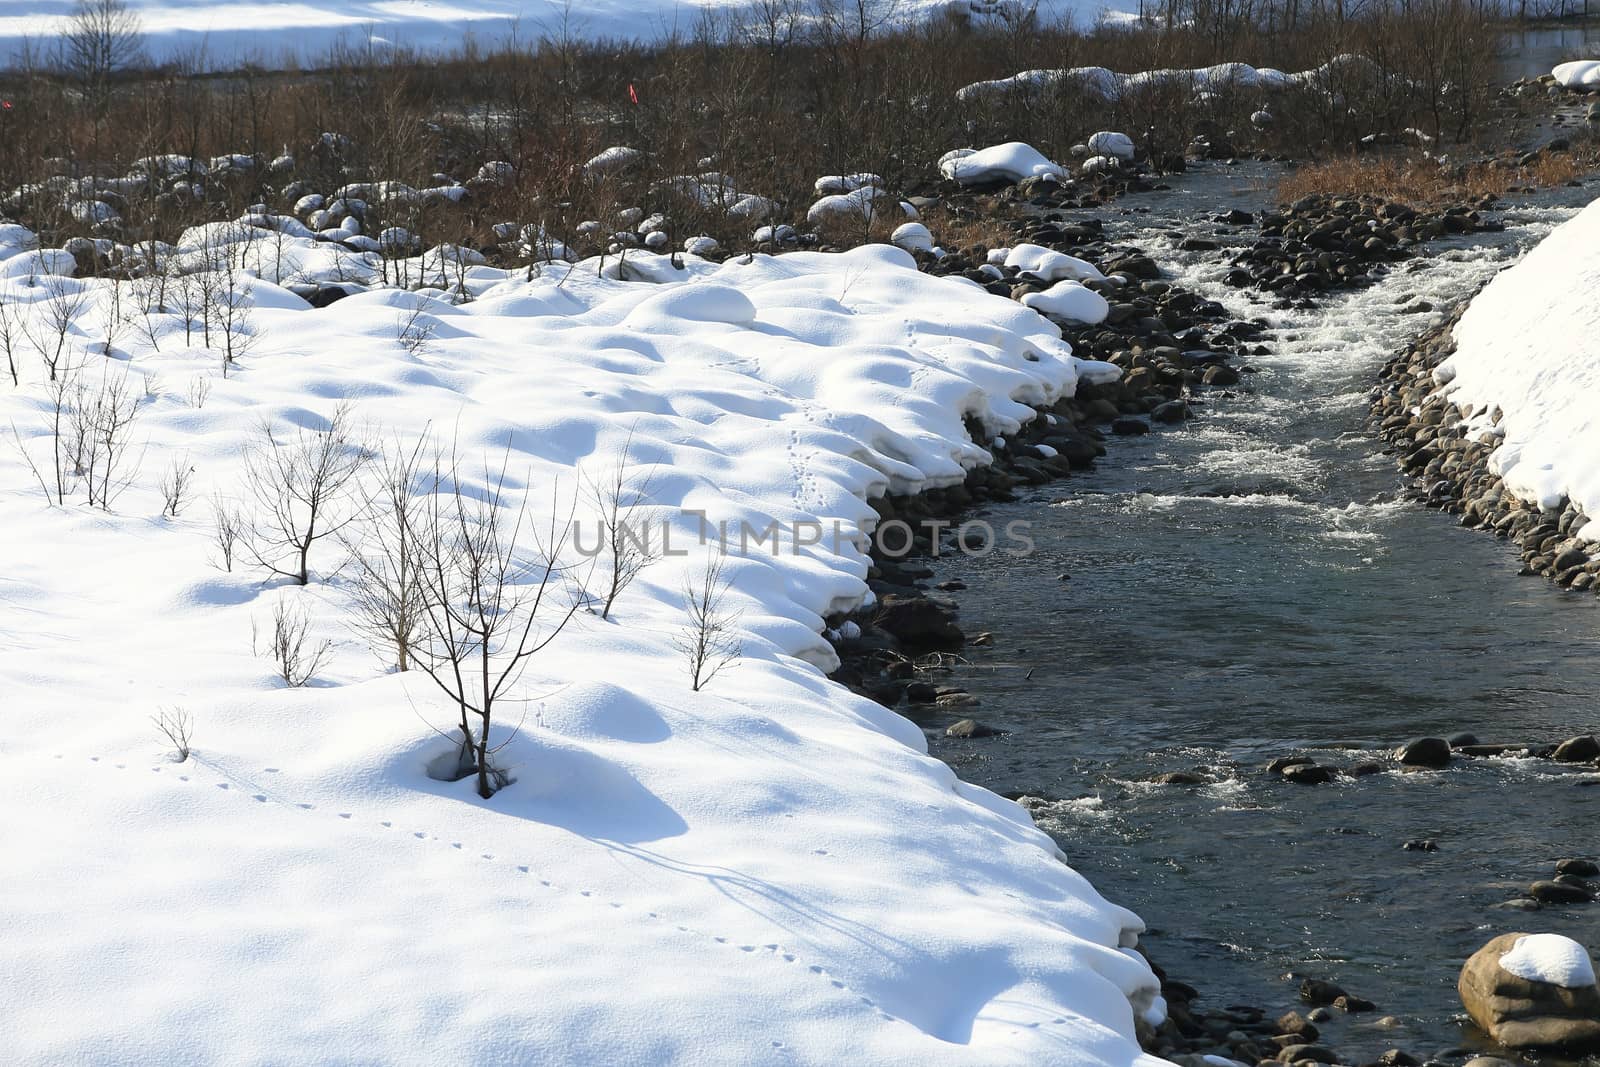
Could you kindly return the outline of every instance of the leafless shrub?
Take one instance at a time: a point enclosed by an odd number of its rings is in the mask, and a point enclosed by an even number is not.
[[[662,549],[640,512],[646,503],[651,479],[647,477],[634,485],[629,463],[631,433],[619,463],[604,476],[590,483],[589,492],[597,520],[599,539],[599,554],[609,565],[609,576],[604,586],[601,619],[607,618],[617,598],[644,569],[661,558]]]
[[[53,274],[43,274],[38,280],[46,295],[20,315],[24,335],[41,359],[50,381],[56,381],[63,358],[70,351],[68,337],[87,300],[86,288],[75,279]]]
[[[0,302],[0,349],[6,358],[7,370],[14,386],[20,385],[20,371],[18,358],[22,336],[22,329],[19,319],[21,313],[10,303]]]
[[[325,663],[332,651],[332,641],[327,639],[317,640],[310,637],[310,618],[292,599],[287,590],[274,605],[271,635],[264,647],[260,646],[256,624],[252,620],[252,647],[256,653],[272,660],[278,675],[290,689],[305,686]]]
[[[62,43],[63,66],[98,112],[103,110],[110,96],[112,75],[137,61],[142,46],[141,19],[121,0],[77,0],[64,28]]]
[[[397,337],[403,349],[410,355],[414,357],[420,356],[431,348],[434,337],[435,328],[425,310],[425,301],[420,297],[413,297],[410,309],[401,311],[396,321]]]
[[[166,738],[174,749],[175,762],[182,763],[190,757],[193,722],[192,716],[182,708],[174,708],[161,710],[152,720],[159,732]]]
[[[273,574],[287,577],[301,585],[309,583],[311,550],[318,541],[342,531],[360,512],[350,499],[352,485],[371,456],[366,443],[358,437],[350,405],[340,404],[323,430],[296,429],[292,435],[283,434],[264,422],[254,440],[246,447],[244,482],[256,511],[240,542],[253,562]]]
[[[213,521],[211,535],[213,545],[217,548],[222,569],[231,573],[235,554],[245,530],[245,521],[237,505],[218,493],[212,497]]]
[[[174,460],[161,477],[159,487],[163,500],[163,514],[176,519],[188,501],[194,472],[185,456]]]
[[[187,395],[190,405],[197,410],[203,408],[209,397],[212,387],[209,377],[202,374],[193,377],[190,382]]]
[[[737,626],[741,613],[729,609],[726,600],[729,584],[724,572],[726,555],[713,551],[701,573],[685,583],[685,602],[688,622],[674,644],[686,659],[692,690],[697,692],[706,686],[725,668],[741,657],[743,649]]]
[[[142,452],[133,452],[132,431],[140,409],[140,397],[129,385],[127,369],[104,364],[98,386],[91,388],[80,373],[74,376],[73,400],[68,419],[71,435],[71,459],[74,475],[82,480],[89,505],[109,510],[115,499],[136,477]]]
[[[393,660],[396,671],[410,670],[412,648],[422,623],[424,587],[421,554],[416,542],[425,514],[420,459],[425,442],[421,439],[408,450],[398,444],[379,461],[373,483],[367,493],[366,521],[351,528],[344,537],[353,567],[351,586],[355,602],[355,628]]]

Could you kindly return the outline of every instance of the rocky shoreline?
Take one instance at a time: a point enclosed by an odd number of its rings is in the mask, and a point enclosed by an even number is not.
[[[1425,505],[1459,516],[1462,526],[1488,532],[1516,544],[1524,575],[1539,575],[1567,589],[1600,593],[1600,556],[1591,557],[1590,544],[1570,535],[1589,518],[1570,499],[1551,509],[1515,497],[1488,461],[1500,441],[1493,431],[1469,431],[1469,420],[1477,413],[1454,403],[1434,372],[1454,351],[1453,327],[1466,307],[1464,302],[1445,322],[1427,332],[1386,366],[1371,399],[1372,420],[1381,436],[1393,446],[1401,469],[1412,479],[1415,497]]]

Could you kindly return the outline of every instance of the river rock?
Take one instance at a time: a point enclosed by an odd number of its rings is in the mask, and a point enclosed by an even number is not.
[[[1452,753],[1450,743],[1445,739],[1434,737],[1424,737],[1412,741],[1396,750],[1395,757],[1398,762],[1406,765],[1437,769],[1446,766],[1450,761]]]
[[[1335,1064],[1339,1062],[1338,1056],[1330,1049],[1318,1045],[1306,1044],[1298,1044],[1283,1048],[1276,1057],[1279,1062],[1287,1064],[1300,1063],[1308,1061],[1326,1064]]]
[[[1458,980],[1458,991],[1469,1016],[1494,1040],[1510,1048],[1553,1048],[1576,1052],[1600,1047],[1600,991],[1596,987],[1592,962],[1582,945],[1561,935],[1510,933],[1494,938],[1467,961]]]
[[[1528,890],[1531,897],[1542,903],[1559,904],[1588,902],[1594,900],[1592,892],[1580,885],[1574,885],[1567,882],[1554,880],[1542,880],[1533,883]]]
[[[1302,755],[1291,755],[1276,758],[1268,764],[1266,770],[1273,774],[1281,774],[1287,767],[1303,764],[1309,764],[1313,762],[1312,758]]]
[[[971,739],[991,737],[1002,735],[1002,731],[973,719],[963,719],[953,724],[945,730],[946,738],[961,739]]]
[[[1297,1035],[1303,1038],[1305,1043],[1315,1042],[1320,1035],[1319,1029],[1298,1012],[1290,1011],[1281,1016],[1276,1023],[1276,1027],[1279,1034],[1290,1035]]]
[[[1307,762],[1288,765],[1280,773],[1285,780],[1298,784],[1307,785],[1326,784],[1334,779],[1335,773],[1331,768]]]
[[[1600,758],[1600,739],[1592,734],[1570,738],[1558,745],[1551,758],[1558,762],[1569,763],[1590,762]]]
[[[1206,780],[1203,776],[1192,772],[1174,771],[1153,776],[1150,780],[1153,784],[1170,785],[1198,785],[1205,784]]]
[[[1467,1061],[1463,1067],[1518,1067],[1510,1061],[1497,1057],[1485,1056],[1477,1056]]]
[[[1299,995],[1302,1001],[1316,1005],[1331,1005],[1341,997],[1347,996],[1345,991],[1333,983],[1322,980],[1307,978],[1302,981],[1299,990]]]
[[[1600,866],[1591,860],[1578,858],[1571,858],[1558,861],[1555,869],[1558,874],[1568,874],[1583,878],[1588,878],[1600,876]]]

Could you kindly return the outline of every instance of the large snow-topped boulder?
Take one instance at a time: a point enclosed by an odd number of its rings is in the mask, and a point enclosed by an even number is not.
[[[1101,131],[1092,135],[1087,142],[1088,151],[1094,155],[1111,156],[1125,162],[1133,160],[1136,149],[1131,138],[1123,133],[1111,131]]]
[[[1004,255],[1003,264],[1031,274],[1046,282],[1065,280],[1102,280],[1105,276],[1098,268],[1084,260],[1032,243],[1023,243],[1013,247]]]
[[[1590,60],[1581,60],[1563,63],[1557,66],[1551,72],[1557,84],[1567,89],[1583,91],[1600,90],[1600,61]]]
[[[893,244],[909,251],[919,251],[931,252],[933,248],[933,238],[926,226],[918,222],[908,222],[895,229],[890,239]]]
[[[1509,933],[1495,938],[1466,961],[1457,984],[1461,1000],[1474,1022],[1496,1041],[1510,1048],[1547,1048],[1577,1051],[1600,1048],[1600,995],[1590,957],[1582,944],[1561,935]]]
[[[1059,181],[1065,177],[1065,170],[1028,144],[1020,142],[1009,142],[958,156],[948,155],[941,160],[940,169],[943,176],[965,185],[1004,181],[1016,183],[1032,177],[1041,177]]]
[[[1109,314],[1109,306],[1104,297],[1076,281],[1060,281],[1045,291],[1026,294],[1020,299],[1023,305],[1045,314],[1072,321],[1093,325],[1104,321]]]

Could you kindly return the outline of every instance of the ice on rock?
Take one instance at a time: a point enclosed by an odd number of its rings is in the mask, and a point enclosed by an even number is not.
[[[1518,938],[1510,951],[1503,954],[1499,960],[1500,967],[1511,974],[1529,981],[1548,983],[1570,989],[1586,988],[1597,984],[1591,959],[1585,947],[1571,938],[1555,934],[1532,934]]]
[[[1063,168],[1050,160],[1031,146],[1021,142],[1009,142],[961,155],[947,155],[941,158],[940,171],[945,177],[963,184],[975,184],[999,181],[1019,182],[1030,177],[1041,177],[1060,181],[1066,176]]]

